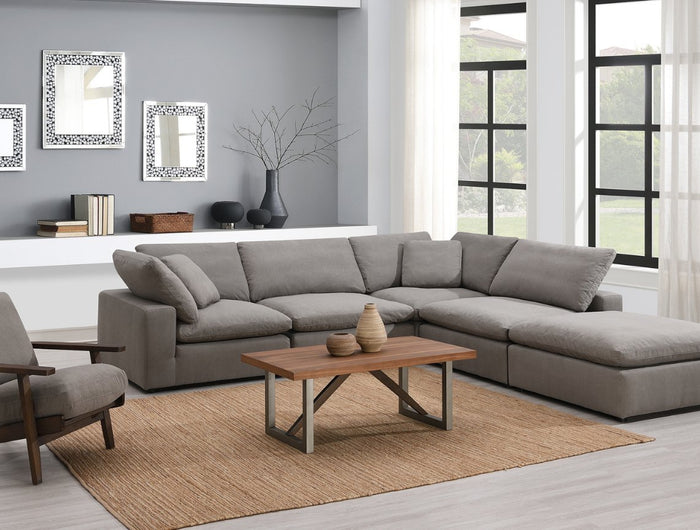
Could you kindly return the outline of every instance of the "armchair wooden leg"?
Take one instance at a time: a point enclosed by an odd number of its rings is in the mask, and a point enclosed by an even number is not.
[[[103,417],[101,421],[102,430],[106,448],[111,449],[115,447],[115,445],[110,414],[108,409],[103,412]]]
[[[25,431],[31,475],[33,484],[36,485],[42,482],[42,475],[40,454],[37,431],[30,386],[29,375],[18,375],[18,383]]]

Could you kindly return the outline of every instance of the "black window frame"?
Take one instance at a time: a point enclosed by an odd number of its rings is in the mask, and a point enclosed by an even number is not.
[[[596,6],[605,4],[624,3],[638,0],[590,0],[588,18],[588,105],[589,109],[588,156],[588,246],[597,247],[597,198],[616,196],[644,198],[644,255],[616,254],[615,263],[619,264],[651,268],[658,268],[658,257],[653,257],[653,200],[659,198],[659,191],[653,191],[653,134],[660,131],[660,124],[653,124],[653,66],[661,64],[661,54],[649,54],[610,56],[596,56]],[[608,124],[596,123],[597,101],[596,95],[597,68],[609,66],[644,66],[645,76],[644,124]],[[598,131],[644,131],[644,190],[634,190],[598,187],[596,171],[597,163],[596,135]]]
[[[494,71],[527,70],[527,60],[513,60],[511,61],[488,61],[460,62],[460,72],[467,71],[485,71],[487,75],[487,123],[459,123],[459,130],[472,129],[487,131],[487,152],[488,156],[486,181],[458,180],[458,187],[474,187],[487,189],[487,235],[494,235],[494,189],[504,189],[527,190],[527,183],[495,182],[494,177],[494,130],[527,130],[527,124],[506,124],[494,123]],[[526,2],[467,7],[461,7],[460,17],[504,14],[526,13]]]

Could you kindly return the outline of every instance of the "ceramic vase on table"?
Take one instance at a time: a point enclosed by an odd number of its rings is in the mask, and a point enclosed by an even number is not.
[[[268,169],[266,172],[266,190],[259,209],[268,210],[272,216],[270,222],[265,224],[265,228],[282,228],[288,217],[288,213],[285,206],[279,191],[279,170],[275,169]]]
[[[369,353],[380,351],[383,345],[387,340],[386,330],[383,322],[375,303],[368,303],[364,305],[364,310],[359,319],[356,331],[356,339],[362,350],[362,352]]]
[[[349,333],[341,332],[339,333],[333,333],[329,335],[326,341],[326,346],[330,354],[334,356],[346,356],[351,355],[358,349],[358,345],[353,335]]]

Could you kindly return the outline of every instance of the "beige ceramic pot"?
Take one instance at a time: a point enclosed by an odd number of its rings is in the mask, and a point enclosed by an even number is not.
[[[326,344],[327,348],[330,354],[334,356],[346,356],[351,355],[358,349],[358,345],[353,334],[347,333],[332,333],[327,337]]]
[[[356,339],[363,352],[370,353],[380,351],[382,346],[387,340],[387,336],[385,327],[381,317],[374,303],[365,304],[364,310],[359,319],[356,331]]]

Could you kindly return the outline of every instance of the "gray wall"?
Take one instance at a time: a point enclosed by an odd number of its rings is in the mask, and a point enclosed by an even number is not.
[[[0,172],[0,236],[25,236],[35,233],[37,218],[69,218],[69,198],[71,193],[113,193],[116,197],[116,231],[128,231],[128,213],[136,212],[194,211],[196,228],[214,228],[208,208],[216,200],[239,200],[247,209],[258,207],[264,191],[264,168],[258,160],[222,148],[235,142],[231,123],[250,123],[250,110],[301,103],[318,86],[321,96],[337,96],[337,16],[334,10],[66,0],[1,0],[0,5],[0,103],[25,103],[27,107],[27,172]],[[43,49],[123,51],[126,55],[126,148],[122,150],[41,150],[41,55]],[[142,182],[142,100],[208,102],[209,110],[208,182]],[[301,162],[280,171],[281,190],[289,212],[288,227],[337,224],[337,166]]]

